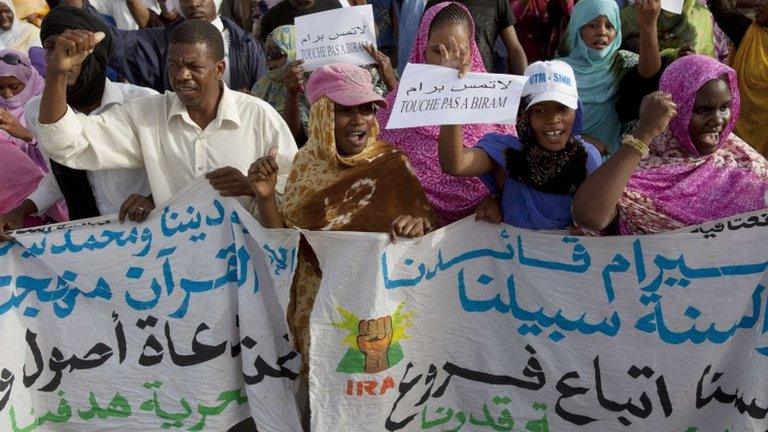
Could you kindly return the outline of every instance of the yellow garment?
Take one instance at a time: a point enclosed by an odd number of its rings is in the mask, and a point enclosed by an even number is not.
[[[47,4],[44,0],[13,0],[14,5],[19,18],[21,20],[25,19],[31,15],[36,14],[43,16],[50,10]]]
[[[768,29],[753,22],[745,33],[734,57],[732,66],[737,71],[741,101],[740,117],[735,129],[735,133],[764,156],[768,158]]]
[[[335,132],[334,102],[327,97],[323,97],[310,106],[310,136],[306,145],[296,154],[286,186],[283,202],[280,209],[283,217],[289,226],[298,226],[304,228],[311,228],[302,219],[306,216],[303,207],[306,201],[316,193],[339,180],[341,170],[372,161],[376,157],[393,149],[385,143],[377,140],[379,129],[377,122],[370,132],[367,147],[359,154],[347,157],[340,156],[336,148]]]

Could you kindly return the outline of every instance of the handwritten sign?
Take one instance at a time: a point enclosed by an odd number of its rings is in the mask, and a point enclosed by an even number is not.
[[[253,417],[260,430],[301,431],[292,390],[300,363],[287,337],[288,329],[283,318],[293,273],[298,235],[288,230],[264,230],[234,199],[220,197],[203,179],[181,193],[142,224],[120,224],[108,218],[16,232],[17,243],[0,243],[0,431],[17,432],[60,430],[94,431],[225,430],[247,417]]]
[[[408,63],[404,71],[390,119],[386,127],[392,129],[433,125],[482,123],[515,124],[521,94],[527,78],[519,76],[502,74],[469,73],[462,79],[458,78],[457,70],[438,66]]]
[[[363,5],[338,9],[297,17],[295,21],[298,49],[298,58],[305,61],[304,67],[308,70],[313,70],[321,66],[334,63],[348,63],[358,65],[370,64],[374,62],[364,49],[365,44],[376,45],[375,26],[372,5]]]
[[[768,213],[761,212],[681,232],[641,237],[590,238],[522,230],[465,219],[420,239],[389,244],[384,235],[360,234],[348,239],[337,233],[310,232],[306,235],[324,269],[311,320],[310,391],[313,431],[402,431],[707,431],[764,430],[768,422],[768,258],[764,246],[768,238]]]

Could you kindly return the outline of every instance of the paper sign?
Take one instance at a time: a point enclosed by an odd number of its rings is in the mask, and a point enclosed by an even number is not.
[[[304,66],[306,70],[313,70],[321,66],[334,63],[348,63],[356,65],[365,65],[375,62],[364,49],[365,44],[376,45],[375,27],[372,6],[365,5],[331,10],[299,17],[295,19],[298,49],[298,58],[305,61]]]
[[[527,77],[503,74],[469,73],[463,78],[459,78],[457,70],[439,66],[408,63],[404,71],[390,119],[386,127],[390,129],[447,124],[476,124],[480,123],[515,124],[521,94]]]
[[[681,14],[683,9],[684,0],[661,0],[661,8],[670,12],[677,14]]]
[[[683,9],[684,0],[661,0],[661,9],[671,12],[675,14],[681,14]],[[634,4],[637,0],[630,0],[630,3]]]

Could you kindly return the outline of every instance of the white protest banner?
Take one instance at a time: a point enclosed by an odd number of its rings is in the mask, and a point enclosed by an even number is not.
[[[0,243],[0,431],[95,431],[224,430],[251,416],[261,431],[294,432],[300,430],[294,391],[300,361],[288,339],[284,315],[295,264],[298,233],[290,230],[264,230],[233,198],[221,198],[202,178],[141,224],[113,222],[105,218],[56,227],[50,226],[16,233],[17,243]]]
[[[503,124],[515,124],[521,93],[528,78],[520,76],[501,74],[469,73],[463,78],[459,78],[457,70],[439,66],[408,63],[403,73],[390,119],[386,127],[390,129],[435,125],[484,123]]]
[[[335,63],[348,63],[356,65],[364,65],[374,63],[373,59],[364,49],[365,44],[376,46],[375,24],[371,5],[348,7],[297,17],[295,19],[298,59],[305,61],[304,65],[305,69],[310,71],[324,65]]]
[[[313,431],[583,431],[764,432],[768,426],[768,275],[768,213],[762,212],[686,232],[634,237],[591,238],[529,231],[464,220],[416,240],[390,244],[384,235],[311,232],[307,236],[324,270],[311,319],[310,392]]]

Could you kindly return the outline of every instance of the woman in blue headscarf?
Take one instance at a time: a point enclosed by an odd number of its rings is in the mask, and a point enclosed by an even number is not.
[[[619,9],[615,0],[580,0],[574,7],[561,52],[568,55],[560,59],[571,65],[575,73],[579,95],[584,105],[584,135],[595,139],[604,145],[607,151],[612,152],[618,147],[621,133],[621,125],[616,109],[617,92],[620,80],[625,71],[637,64],[638,56],[631,52],[619,50],[622,41],[621,34],[621,23]]]

